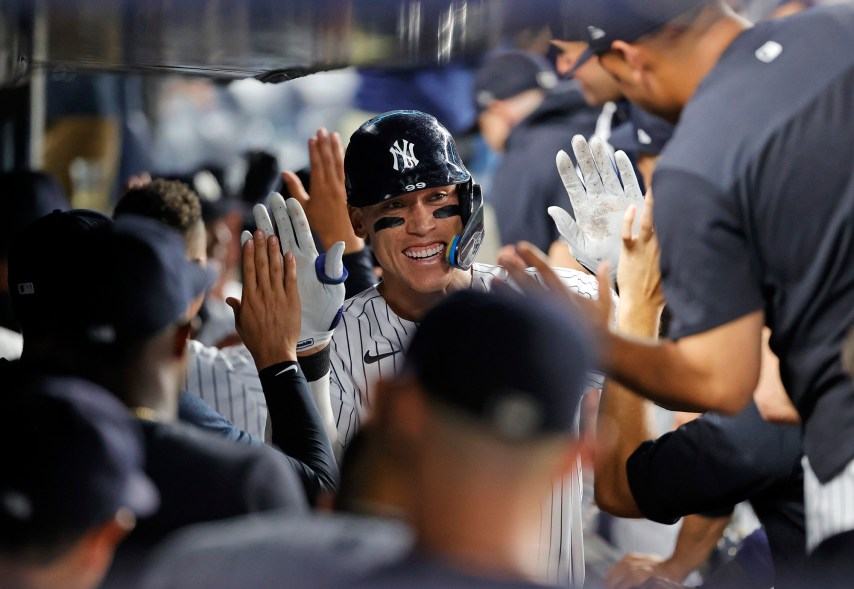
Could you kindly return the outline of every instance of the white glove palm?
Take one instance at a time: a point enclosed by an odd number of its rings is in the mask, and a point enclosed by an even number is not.
[[[571,142],[583,179],[583,184],[577,173],[569,156],[563,149],[556,155],[556,163],[575,214],[575,219],[566,211],[557,206],[548,207],[548,213],[553,219],[562,238],[568,243],[571,253],[583,266],[595,272],[601,262],[610,261],[615,275],[622,242],[621,235],[624,214],[629,205],[636,205],[640,211],[644,200],[630,160],[623,151],[617,151],[615,157],[620,176],[619,178],[603,141],[597,137],[592,138],[589,146],[583,136],[577,134]]]
[[[347,276],[342,259],[345,244],[342,240],[332,245],[327,253],[318,255],[304,210],[296,199],[285,200],[279,193],[272,193],[269,198],[269,205],[276,223],[283,256],[290,251],[295,257],[297,273],[297,286],[301,303],[301,328],[297,351],[303,351],[328,343],[331,339],[334,328],[340,320],[345,293],[344,282]],[[276,234],[267,207],[259,203],[253,209],[256,225],[268,236]]]

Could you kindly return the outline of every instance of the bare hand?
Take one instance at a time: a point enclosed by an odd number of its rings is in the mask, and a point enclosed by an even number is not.
[[[259,371],[265,368],[283,361],[297,361],[296,348],[301,326],[300,301],[297,286],[296,263],[293,255],[288,251],[283,263],[278,239],[275,235],[267,237],[260,229],[243,245],[243,282],[242,301],[231,297],[226,301],[234,312],[236,328],[253,357]]]
[[[292,172],[283,172],[283,179],[291,196],[298,200],[304,209],[310,225],[324,248],[328,250],[335,242],[345,241],[345,254],[364,250],[364,241],[355,235],[350,220],[347,206],[344,167],[344,152],[339,133],[329,133],[322,127],[308,142],[310,161],[310,194],[306,192],[299,178]]]
[[[674,578],[667,567],[668,561],[657,555],[649,554],[628,554],[610,569],[605,580],[605,585],[610,589],[630,589],[638,587],[654,577],[662,578],[670,581],[681,582],[683,578]]]
[[[610,296],[602,296],[602,293],[610,293],[610,264],[603,261],[597,272],[599,298],[595,301],[571,291],[549,265],[549,260],[546,255],[531,243],[522,241],[517,244],[515,255],[502,255],[498,262],[507,269],[515,284],[525,292],[550,292],[564,300],[582,313],[595,330],[610,330],[613,302]],[[527,272],[526,267],[534,268],[540,276],[541,282]]]
[[[645,200],[640,216],[639,234],[632,233],[638,209],[633,205],[625,211],[622,229],[622,246],[617,274],[617,283],[620,289],[621,305],[634,311],[636,306],[659,315],[665,303],[661,285],[660,263],[660,252],[653,224],[653,197],[650,191]]]

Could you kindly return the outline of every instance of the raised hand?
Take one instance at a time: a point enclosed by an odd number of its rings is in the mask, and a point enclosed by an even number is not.
[[[259,230],[254,236],[243,242],[243,288],[241,300],[229,297],[226,301],[234,312],[236,329],[252,355],[258,371],[283,361],[296,360],[296,348],[300,333],[300,300],[297,288],[295,258],[290,254],[282,258],[278,239],[274,236],[268,237]]]
[[[322,127],[308,142],[310,161],[310,195],[305,189],[299,178],[292,172],[283,172],[283,179],[291,196],[299,201],[303,208],[311,226],[324,248],[329,248],[337,241],[345,241],[345,254],[360,251],[364,248],[364,242],[355,235],[350,221],[347,207],[344,169],[343,165],[344,151],[338,133],[329,133]]]
[[[312,351],[325,345],[331,340],[333,330],[340,320],[345,293],[344,282],[347,276],[342,260],[344,249],[344,241],[333,243],[326,253],[318,254],[304,210],[296,199],[285,200],[279,193],[271,193],[269,203],[277,229],[283,255],[292,254],[296,262],[296,280],[301,303],[301,328],[297,351],[302,352]],[[253,211],[258,228],[268,236],[276,234],[269,212],[263,204],[257,204]]]
[[[642,305],[658,314],[663,309],[665,302],[662,290],[659,259],[660,252],[653,224],[653,194],[649,192],[644,202],[640,217],[638,232],[633,232],[636,226],[637,208],[632,204],[625,212],[622,230],[622,247],[620,255],[620,265],[617,271],[617,283],[620,289],[621,300],[626,304]]]
[[[589,145],[582,135],[576,135],[572,141],[573,150],[584,181],[578,177],[569,154],[562,150],[556,155],[556,164],[562,179],[575,215],[575,219],[565,210],[555,206],[549,207],[548,212],[553,219],[562,238],[567,242],[574,257],[589,270],[595,272],[602,262],[609,261],[616,272],[621,244],[620,238],[624,212],[630,205],[641,206],[643,199],[637,179],[630,161],[624,152],[619,151],[615,154],[616,166],[619,170],[619,177],[605,145],[601,139],[594,137]]]

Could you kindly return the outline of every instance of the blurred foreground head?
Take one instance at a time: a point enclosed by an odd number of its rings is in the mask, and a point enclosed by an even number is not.
[[[3,412],[9,419],[0,433],[0,443],[5,448],[3,466],[0,470],[0,577],[4,588],[84,588],[96,586],[110,563],[115,546],[133,527],[137,516],[143,517],[155,512],[159,502],[158,492],[145,473],[141,430],[126,408],[106,391],[91,383],[73,378],[42,378],[16,384],[2,400]],[[23,441],[26,451],[19,450]]]
[[[400,377],[379,384],[373,427],[384,451],[396,464],[409,490],[407,510],[424,549],[478,569],[526,578],[535,573],[542,503],[556,479],[575,466],[577,454],[576,417],[590,361],[589,346],[581,323],[567,308],[540,297],[524,297],[508,290],[500,293],[484,293],[471,290],[455,292],[428,312],[413,339]]]

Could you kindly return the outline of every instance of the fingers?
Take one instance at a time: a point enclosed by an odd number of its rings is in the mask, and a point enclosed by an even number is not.
[[[572,147],[582,175],[588,196],[601,196],[604,192],[604,187],[598,170],[587,142],[584,137],[580,135],[575,135],[572,140]]]
[[[275,231],[267,209],[264,205],[259,203],[253,207],[253,215],[255,219],[257,229],[262,230],[266,236],[275,235]]]
[[[304,207],[310,198],[298,176],[294,173],[290,171],[285,171],[282,175],[283,180],[290,196],[298,200]]]
[[[333,182],[336,180],[335,165],[335,159],[333,151],[332,137],[325,128],[319,129],[314,143],[315,155],[315,161],[311,161],[313,167],[316,161],[321,167],[322,176],[326,182]]]
[[[654,201],[652,191],[649,190],[644,200],[644,204],[641,210],[640,223],[640,237],[646,241],[652,238],[654,231]]]
[[[300,203],[293,199],[289,199],[285,204],[289,221],[286,226],[291,230],[299,249],[303,255],[309,255],[312,259],[317,256],[317,252],[306,215]],[[290,250],[296,253],[298,250]]]
[[[299,295],[297,284],[297,267],[295,258],[292,252],[287,252],[284,257],[284,282],[285,290],[289,298],[296,297],[298,301]]]
[[[257,289],[257,284],[255,264],[254,260],[255,238],[250,238],[243,245],[242,267],[243,273],[243,295],[244,299],[253,295]],[[263,235],[263,231],[259,230],[256,232],[259,236]]]
[[[628,201],[639,205],[643,198],[639,183],[633,166],[628,156],[622,151],[617,151],[615,155],[616,164],[619,171],[625,193]]]
[[[629,245],[634,241],[633,228],[634,223],[637,212],[637,207],[634,205],[630,205],[626,210],[624,214],[622,226],[622,239],[625,245]]]
[[[342,184],[345,182],[344,160],[345,153],[339,132],[334,132],[331,136],[331,147],[333,159],[333,169],[335,173],[335,181]]]
[[[339,279],[343,274],[344,269],[343,262],[343,253],[345,248],[345,244],[342,240],[332,245],[327,252],[324,264],[324,272],[327,277],[334,280]]]
[[[550,266],[547,256],[534,245],[524,241],[517,244],[517,252],[524,262],[536,269],[547,288],[555,292],[561,292],[565,290],[564,284]]]
[[[289,251],[296,252],[298,245],[294,232],[285,199],[278,193],[272,193],[269,198],[269,203],[275,220],[282,246],[283,253]],[[294,202],[299,202],[294,199],[288,199]]]
[[[284,273],[282,256],[280,250],[279,240],[275,236],[267,237],[266,257],[268,261],[269,271],[268,277],[269,281],[268,283],[271,289],[281,288],[284,278]]]
[[[256,232],[253,245],[254,255],[254,276],[258,289],[262,291],[268,289],[270,276],[269,261],[267,253],[267,249],[268,237],[263,235],[262,233]]]
[[[226,303],[232,310],[236,321],[239,319],[239,315],[241,307],[241,300],[234,297],[227,297],[225,301]]]
[[[321,143],[325,137],[325,129],[320,128],[317,132],[315,136],[310,138],[308,142],[309,156],[310,173],[313,183],[318,182],[327,182],[327,171],[323,161]]]
[[[574,210],[578,210],[578,203],[586,194],[584,187],[577,173],[574,165],[569,155],[565,151],[561,150],[556,154],[556,165],[566,191]]]
[[[590,147],[594,161],[601,177],[604,188],[607,194],[618,195],[623,195],[623,188],[621,184],[607,148],[601,138],[597,137],[593,137],[590,142]]]
[[[581,230],[577,223],[567,211],[559,207],[551,206],[546,210],[554,222],[561,236],[576,249],[582,249],[583,241]]]
[[[545,289],[538,283],[534,277],[526,272],[527,265],[514,249],[512,252],[505,252],[499,255],[498,263],[507,270],[512,280],[511,286],[516,289],[528,293],[542,293]]]

